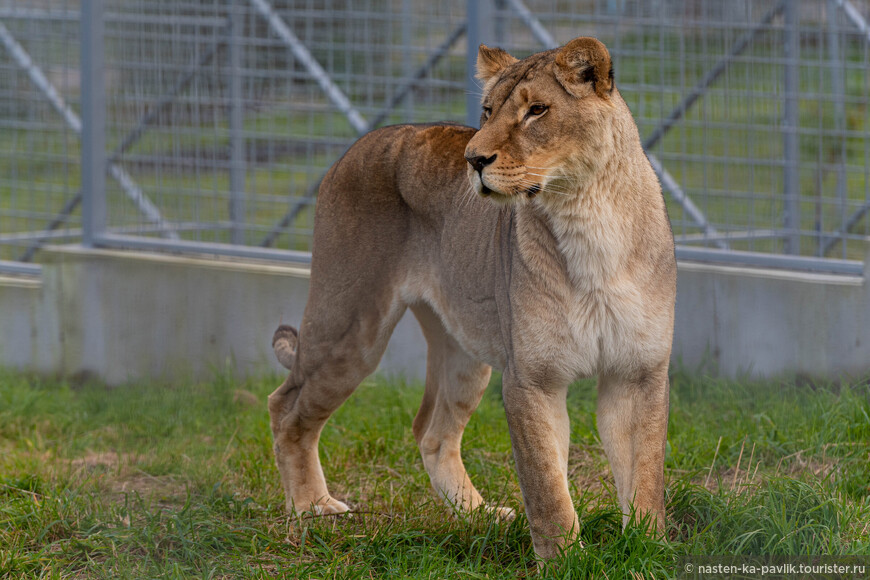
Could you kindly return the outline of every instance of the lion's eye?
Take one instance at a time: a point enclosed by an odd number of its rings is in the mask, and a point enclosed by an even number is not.
[[[487,106],[483,107],[483,112],[485,119],[489,119],[492,113],[492,108],[490,107],[485,107]]]
[[[542,104],[537,103],[529,106],[529,116],[539,116],[545,113],[548,109],[548,107]]]

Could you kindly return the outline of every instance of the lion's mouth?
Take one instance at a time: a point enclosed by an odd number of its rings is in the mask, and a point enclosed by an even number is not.
[[[472,181],[474,188],[481,197],[487,198],[499,204],[512,202],[513,195],[501,191],[488,185],[483,178],[478,172],[474,172],[477,178]]]

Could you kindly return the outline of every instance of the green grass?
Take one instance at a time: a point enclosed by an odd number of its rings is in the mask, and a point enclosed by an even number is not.
[[[299,520],[285,516],[264,400],[279,378],[236,382],[222,374],[207,383],[167,385],[141,384],[118,388],[41,379],[0,372],[0,578],[50,578],[201,577],[205,578],[326,577],[512,578],[538,575],[525,517],[503,525],[481,514],[455,521],[433,497],[409,427],[421,397],[421,386],[375,381],[365,382],[324,428],[321,455],[332,493],[352,505],[356,515]],[[577,383],[569,398],[572,432],[570,479],[586,548],[574,547],[542,573],[541,577],[672,577],[679,557],[687,555],[870,555],[867,524],[870,519],[870,386],[860,382],[827,385],[716,380],[679,372],[672,377],[671,417],[667,461],[668,542],[647,537],[637,525],[622,531],[609,470],[596,434],[594,383]],[[487,499],[522,510],[497,378],[465,432],[463,454],[473,480]]]

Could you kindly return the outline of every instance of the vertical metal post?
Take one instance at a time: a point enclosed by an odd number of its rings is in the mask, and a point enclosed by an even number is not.
[[[846,114],[845,103],[845,84],[840,52],[839,33],[837,25],[838,11],[835,0],[827,0],[826,9],[827,31],[826,35],[830,62],[830,85],[833,104],[835,136],[832,141],[836,143],[832,147],[833,160],[836,164],[836,191],[840,222],[839,227],[845,238],[846,232],[845,228],[846,218],[846,174],[844,146],[845,142]],[[823,256],[826,249],[822,248],[821,255]],[[843,244],[844,252],[846,246]]]
[[[494,0],[467,0],[467,31],[466,35],[467,43],[466,72],[466,124],[473,127],[478,127],[481,113],[480,100],[483,88],[475,78],[478,49],[480,44],[492,43],[494,38],[495,18]]]
[[[104,5],[103,0],[85,0],[81,6],[80,33],[80,50],[82,87],[81,92],[82,147],[81,152],[81,174],[83,199],[82,212],[83,245],[93,247],[106,228],[106,173],[105,126],[106,104],[104,80]]]
[[[506,0],[494,0],[494,16],[493,20],[494,32],[494,39],[496,46],[502,47],[505,43],[506,32],[507,28],[507,21],[505,13],[506,7]]]
[[[229,49],[230,103],[229,123],[230,127],[230,195],[229,210],[231,225],[231,242],[235,244],[243,244],[245,240],[245,176],[246,172],[242,88],[242,63],[244,15],[240,0],[231,0],[230,5],[230,34]]]
[[[403,0],[402,5],[402,42],[404,47],[402,59],[403,59],[403,82],[408,83],[412,82],[414,75],[414,60],[412,48],[413,39],[411,30],[414,25],[415,20],[413,16],[413,0]],[[414,106],[413,91],[411,91],[404,97],[403,114],[403,121],[411,123],[414,119]]]
[[[481,43],[480,4],[487,0],[467,0],[466,4],[467,26],[466,38],[467,42],[466,69],[466,125],[473,127],[478,127],[480,118],[480,105],[481,89],[475,77],[478,48]]]
[[[800,254],[800,195],[798,130],[799,118],[799,0],[790,0],[785,3],[784,16],[784,110],[783,125],[784,177],[783,181],[784,207],[785,252],[789,254]]]

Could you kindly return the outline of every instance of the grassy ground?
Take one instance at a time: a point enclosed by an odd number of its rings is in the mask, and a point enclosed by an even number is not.
[[[280,380],[273,378],[238,383],[220,375],[210,382],[192,385],[134,385],[123,388],[70,384],[0,372],[0,578],[248,577],[385,578],[521,577],[537,575],[525,517],[506,525],[478,515],[465,521],[453,520],[433,497],[409,428],[422,387],[377,381],[365,383],[325,427],[321,454],[332,492],[355,508],[356,515],[299,520],[284,515],[278,475],[273,463],[265,397]],[[870,387],[865,383],[830,385],[715,380],[676,373],[672,379],[672,407],[667,463],[668,541],[649,539],[634,525],[622,533],[609,471],[595,431],[594,384],[578,383],[569,398],[572,427],[571,481],[586,548],[573,548],[540,576],[552,577],[665,578],[675,575],[676,559],[684,555],[751,554],[870,554],[867,523],[870,519]],[[522,510],[509,441],[496,378],[467,429],[463,452],[470,474],[486,498]]]

